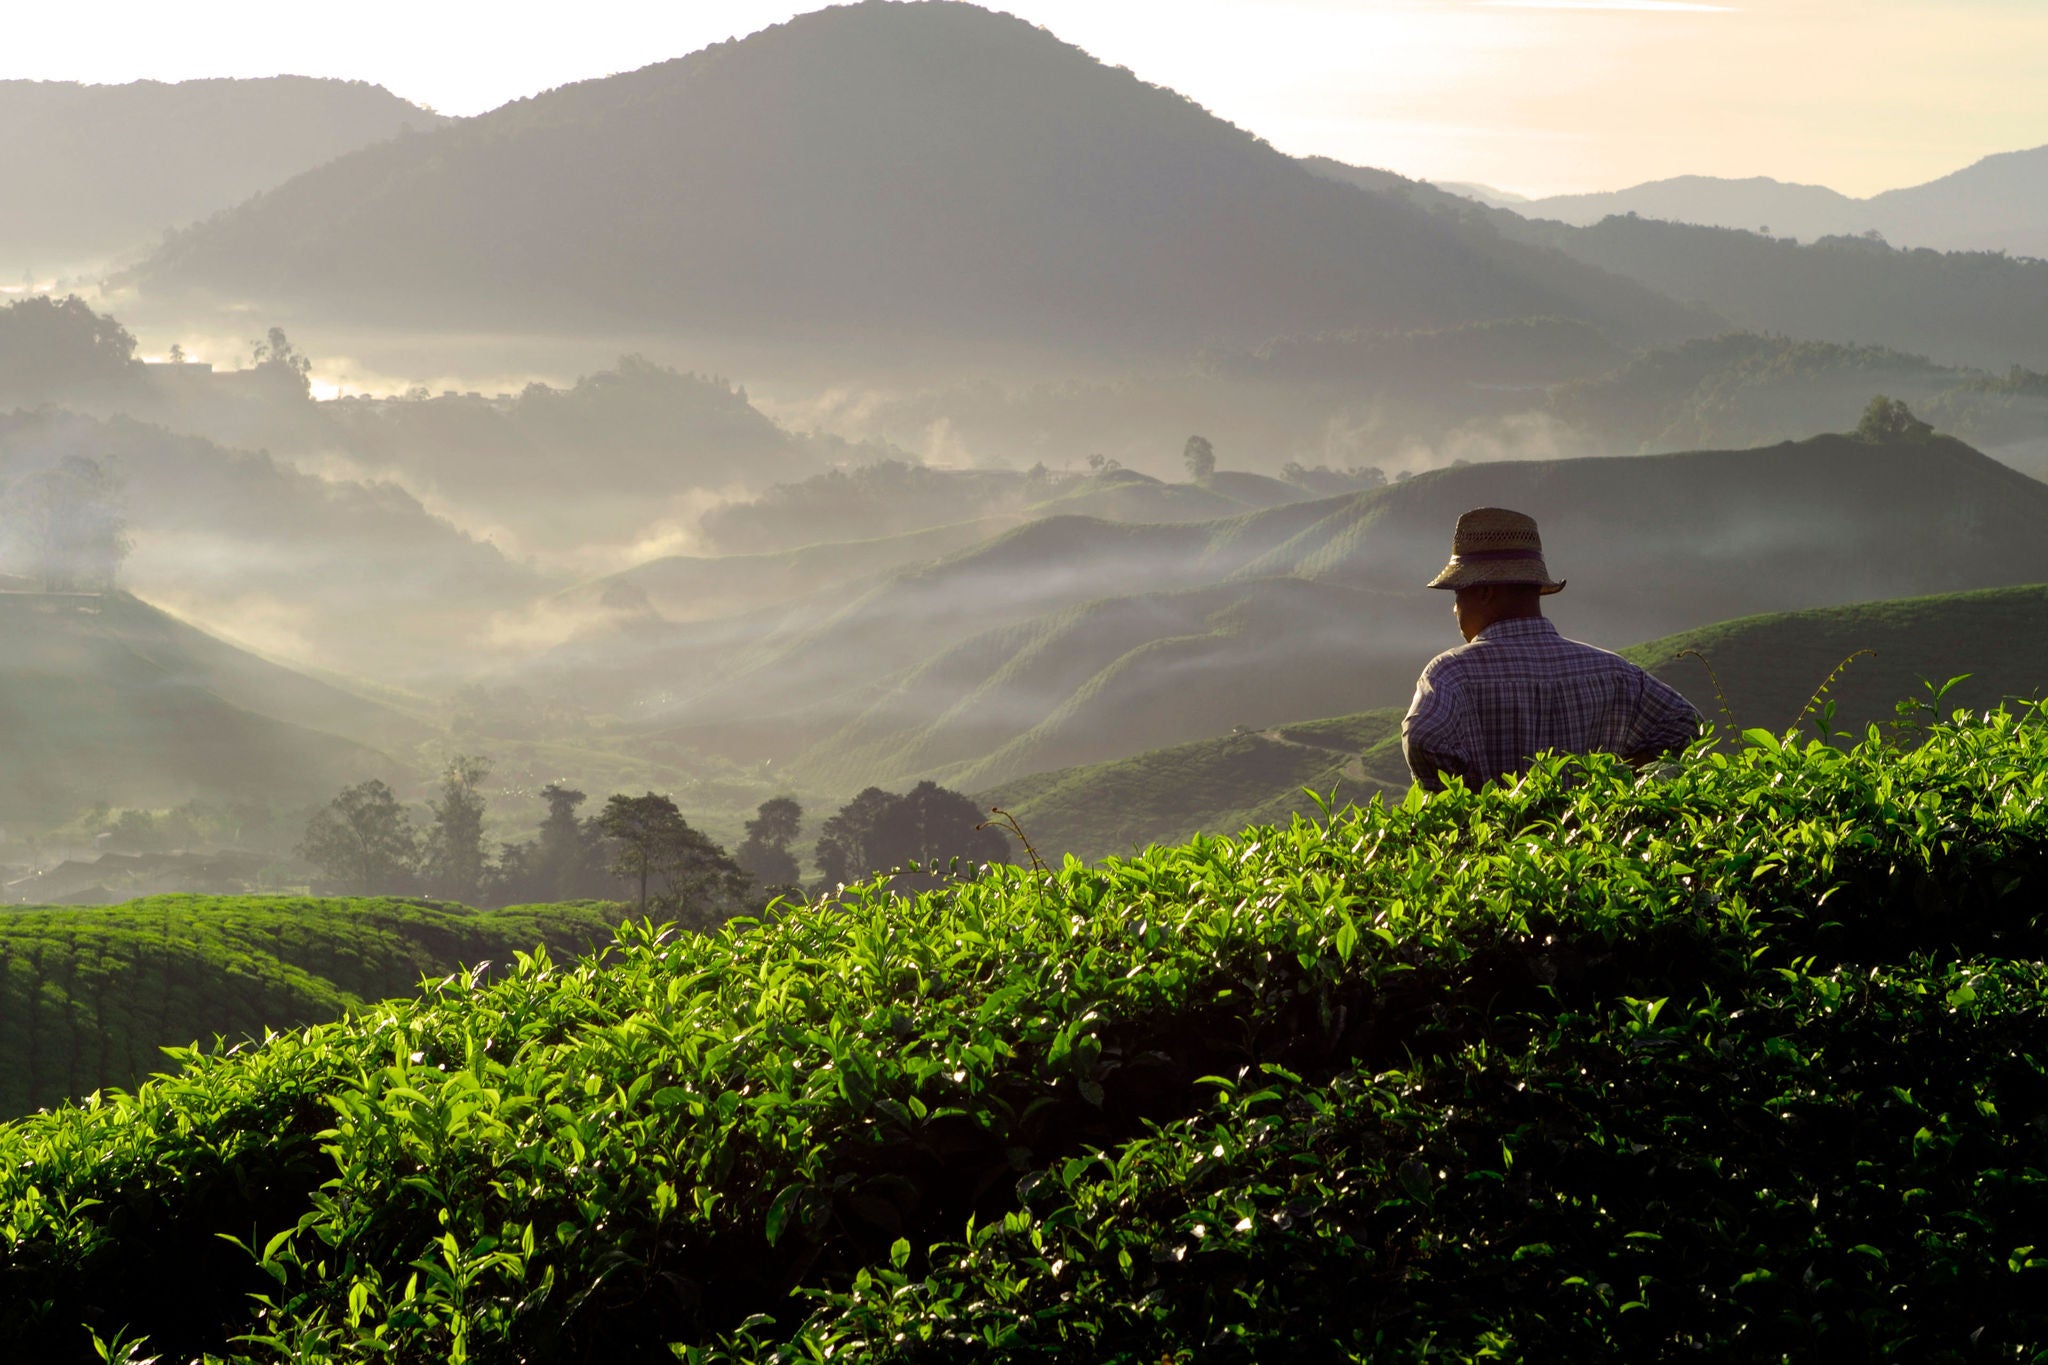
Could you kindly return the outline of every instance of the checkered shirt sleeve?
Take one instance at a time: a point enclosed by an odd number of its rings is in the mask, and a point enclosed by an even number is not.
[[[1413,777],[1428,790],[1441,790],[1447,777],[1458,777],[1475,789],[1487,780],[1522,771],[1534,756],[1545,751],[1614,753],[1629,756],[1680,749],[1697,736],[1699,713],[1680,693],[1614,653],[1561,637],[1550,621],[1537,617],[1495,622],[1469,644],[1440,654],[1424,668],[1402,729],[1404,750]]]

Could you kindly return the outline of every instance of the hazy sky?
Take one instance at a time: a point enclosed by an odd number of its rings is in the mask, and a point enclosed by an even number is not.
[[[1108,61],[1175,89],[1290,152],[1318,153],[1432,179],[1476,180],[1529,194],[1612,188],[1673,174],[1768,175],[1864,194],[1934,178],[1989,153],[2048,144],[2048,0],[1213,0],[1017,0],[1005,7]],[[774,0],[515,2],[361,0],[325,7],[270,0],[98,0],[91,4],[18,6],[8,17],[0,77],[116,81],[293,73],[366,79],[450,114],[474,114],[524,94],[673,57],[817,7]]]

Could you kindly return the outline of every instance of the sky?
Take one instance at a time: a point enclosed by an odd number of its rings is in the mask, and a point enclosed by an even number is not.
[[[2048,145],[2048,0],[1172,0],[1015,0],[998,5],[1147,80],[1173,88],[1290,153],[1320,154],[1437,181],[1470,181],[1531,195],[1614,189],[1670,175],[1771,176],[1861,195],[1928,181],[1992,153]],[[198,0],[197,4],[98,0],[91,4],[18,6],[9,16],[0,79],[123,81],[296,74],[367,80],[447,114],[470,115],[538,91],[675,57],[819,6],[774,0],[551,0],[358,0],[343,6],[306,6],[278,0]]]

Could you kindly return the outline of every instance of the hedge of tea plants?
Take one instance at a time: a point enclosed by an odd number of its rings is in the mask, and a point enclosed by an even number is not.
[[[1640,777],[1610,760],[1544,767],[1510,788],[1412,799],[1046,873],[1008,867],[910,902],[867,889],[704,937],[631,930],[602,962],[529,957],[494,985],[456,975],[429,992],[230,1057],[192,1057],[182,1075],[0,1129],[0,1352],[18,1359],[1017,1361],[2039,1359],[2048,1347],[2048,928],[2048,719],[2028,708],[1835,747],[1761,734]]]
[[[111,1085],[132,1086],[165,1066],[162,1047],[261,1038],[266,1030],[332,1020],[365,1002],[415,993],[422,977],[488,961],[510,966],[515,951],[546,943],[559,951],[582,952],[608,942],[622,915],[614,906],[591,903],[479,912],[460,906],[382,898],[344,899],[162,895],[107,907],[0,907],[0,1115],[18,1115]]]

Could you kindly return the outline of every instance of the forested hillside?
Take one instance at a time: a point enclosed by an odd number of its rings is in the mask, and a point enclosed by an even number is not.
[[[354,153],[170,242],[133,276],[148,296],[317,303],[331,315],[436,325],[449,314],[528,325],[657,324],[691,335],[875,348],[938,360],[967,342],[999,354],[1065,345],[1184,350],[1207,341],[1361,327],[1403,328],[1548,313],[1589,319],[1635,341],[1692,333],[1695,316],[1633,283],[1488,233],[1471,238],[1413,205],[1340,187],[1174,93],[1107,66],[1020,19],[937,1],[834,7],[677,60],[548,92],[446,128]]]

